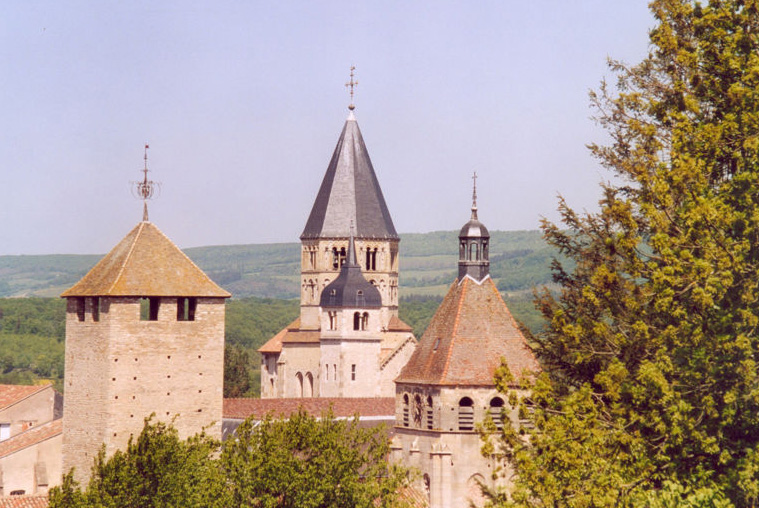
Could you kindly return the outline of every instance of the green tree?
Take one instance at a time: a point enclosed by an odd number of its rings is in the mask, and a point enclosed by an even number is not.
[[[591,98],[612,141],[608,146],[591,145],[592,153],[615,175],[614,183],[604,185],[598,213],[579,215],[561,200],[562,227],[544,222],[544,237],[574,264],[570,270],[554,261],[554,278],[559,293],[540,292],[536,302],[547,321],[545,330],[534,338],[545,373],[539,378],[525,407],[531,409],[535,428],[526,447],[515,435],[507,436],[506,449],[516,463],[519,475],[512,500],[528,506],[594,506],[755,505],[759,500],[759,382],[757,369],[759,310],[759,6],[755,0],[713,0],[704,5],[684,0],[654,0],[650,7],[658,23],[650,33],[651,54],[635,67],[611,62],[618,79],[616,90],[604,84]]]
[[[147,508],[192,507],[228,507],[226,496],[227,490],[222,471],[216,458],[220,444],[203,433],[182,441],[173,426],[160,422],[152,422],[148,418],[140,435],[136,440],[130,440],[126,450],[115,452],[112,457],[106,458],[104,448],[99,454],[93,467],[91,479],[83,493],[69,472],[61,486],[50,490],[50,508],[116,508],[131,506]]]
[[[383,429],[360,427],[357,419],[336,420],[331,412],[316,418],[301,410],[286,420],[277,420],[268,415],[262,422],[245,421],[237,430],[237,439],[226,441],[221,459],[232,493],[232,506],[250,506],[292,508],[327,507],[355,507],[402,506],[398,496],[399,489],[406,483],[407,474],[403,468],[388,464],[389,442]]]
[[[226,345],[224,353],[224,387],[223,392],[225,398],[233,398],[250,396],[252,391],[251,374],[250,369],[259,367],[251,364],[248,352],[240,347],[232,345]]]

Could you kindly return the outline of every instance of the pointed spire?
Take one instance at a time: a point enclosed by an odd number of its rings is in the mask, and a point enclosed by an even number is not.
[[[477,174],[475,170],[472,177],[473,181],[473,193],[472,200],[473,202],[471,210],[471,219],[478,220],[477,213],[477,203],[476,184]]]

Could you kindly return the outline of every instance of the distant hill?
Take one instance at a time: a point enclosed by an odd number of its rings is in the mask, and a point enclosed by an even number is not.
[[[202,247],[185,249],[186,254],[215,281],[238,298],[250,296],[286,299],[299,297],[300,243],[260,244]],[[401,234],[401,270],[400,285],[401,297],[418,296],[442,296],[457,274],[457,231],[440,231],[423,234]],[[0,256],[0,297],[54,297],[75,283],[100,259],[103,255],[31,255],[27,256]],[[501,290],[513,296],[529,292],[533,286],[550,282],[549,266],[552,252],[543,242],[539,231],[521,231],[509,232],[493,231],[491,235],[490,259],[492,276]]]

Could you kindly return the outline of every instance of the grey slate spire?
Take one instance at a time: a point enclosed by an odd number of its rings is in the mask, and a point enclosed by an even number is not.
[[[343,129],[313,206],[307,223],[301,236],[301,240],[323,238],[348,238],[351,222],[355,225],[357,238],[398,239],[398,237],[356,120],[351,110]]]

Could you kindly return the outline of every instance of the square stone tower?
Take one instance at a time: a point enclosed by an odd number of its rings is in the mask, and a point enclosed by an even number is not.
[[[108,454],[125,447],[130,436],[139,434],[145,418],[154,413],[157,420],[172,421],[183,438],[204,430],[220,438],[222,416],[225,301],[231,295],[216,285],[175,245],[152,223],[143,220],[79,282],[60,296],[67,298],[63,433],[63,471],[75,468],[75,478],[82,483],[88,479],[94,459],[103,443]]]

